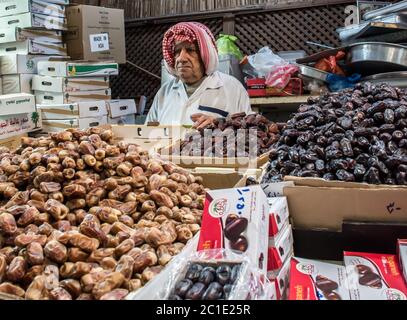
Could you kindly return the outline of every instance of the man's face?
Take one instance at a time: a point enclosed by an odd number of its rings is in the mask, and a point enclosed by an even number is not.
[[[184,83],[189,84],[193,84],[197,82],[203,78],[205,71],[203,63],[200,54],[198,46],[196,43],[184,42],[179,42],[181,43],[176,43],[174,51],[175,63],[175,69],[178,76]]]

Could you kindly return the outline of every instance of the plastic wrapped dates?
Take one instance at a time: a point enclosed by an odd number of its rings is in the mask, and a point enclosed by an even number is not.
[[[101,299],[112,300],[123,299],[130,292],[138,289],[155,277],[170,260],[181,251],[184,245],[176,242],[178,238],[186,243],[199,229],[205,191],[201,179],[174,165],[157,159],[150,159],[148,153],[136,145],[122,142],[116,145],[112,144],[113,133],[107,129],[91,128],[85,131],[73,129],[39,138],[23,138],[21,147],[14,151],[3,148],[0,153],[0,289],[27,299]],[[181,224],[188,234],[176,227]],[[175,217],[175,209],[179,210]]]

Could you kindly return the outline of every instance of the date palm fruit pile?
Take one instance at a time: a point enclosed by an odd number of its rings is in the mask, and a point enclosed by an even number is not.
[[[203,130],[199,130],[188,133],[181,145],[181,154],[186,156],[225,157],[248,157],[251,151],[257,149],[257,156],[261,155],[269,151],[272,145],[278,141],[281,127],[277,124],[270,121],[262,115],[256,114],[247,115],[244,113],[238,113],[227,117],[216,119],[214,123]]]
[[[282,134],[280,140],[273,146],[273,150],[270,155],[270,161],[263,182],[272,182],[281,181],[286,175],[304,177],[319,177],[329,180],[337,180],[351,182],[363,182],[374,184],[407,185],[407,93],[401,89],[392,87],[386,84],[376,85],[370,83],[359,84],[353,89],[347,89],[340,92],[327,94],[316,99],[310,98],[307,104],[301,105],[298,112],[293,115]]]
[[[148,154],[137,145],[122,143],[114,144],[112,131],[99,128],[93,128],[86,131],[71,130],[36,139],[23,137],[21,147],[13,153],[6,148],[0,148],[0,293],[10,294],[27,299],[81,299],[123,299],[128,293],[141,287],[158,274],[169,261],[182,250],[186,243],[199,231],[205,194],[201,179],[172,164],[149,158]]]

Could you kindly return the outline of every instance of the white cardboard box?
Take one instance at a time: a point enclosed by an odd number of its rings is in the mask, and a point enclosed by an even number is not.
[[[2,78],[2,82],[3,94],[26,93],[32,94],[32,82],[33,74],[12,74],[10,75],[3,75]]]
[[[48,61],[49,59],[56,58],[51,56],[33,55],[8,55],[0,57],[0,74],[4,75],[15,74],[37,74],[37,65],[39,61]]]
[[[43,129],[48,132],[57,132],[65,130],[71,128],[86,129],[92,127],[96,127],[108,124],[107,123],[107,116],[96,118],[76,118],[61,120],[43,120],[42,125],[43,123]]]
[[[109,112],[109,116],[112,118],[116,118],[129,115],[135,115],[137,112],[136,104],[135,101],[130,99],[126,100],[122,99],[123,100],[115,100],[107,101],[106,104]]]
[[[0,43],[14,42],[18,41],[33,40],[41,42],[62,43],[63,39],[62,31],[56,30],[27,29],[19,28],[9,28],[5,29],[0,29]]]
[[[56,17],[47,15],[32,13],[23,13],[18,15],[2,17],[0,19],[0,29],[13,28],[13,29],[18,27],[23,28],[44,28],[52,30],[67,30],[67,23],[65,18]]]
[[[272,271],[279,270],[283,265],[287,258],[292,254],[293,250],[293,235],[291,225],[287,224],[285,228],[281,232],[277,238],[270,238],[269,244],[268,255],[268,271]]]
[[[103,77],[91,77],[75,78],[57,77],[43,76],[35,75],[33,79],[33,90],[62,93],[71,92],[83,91],[106,90],[110,88],[109,76]]]
[[[268,274],[268,277],[271,282],[275,285],[276,290],[277,300],[281,300],[285,299],[288,292],[289,285],[290,281],[290,273],[291,257],[290,255],[276,276],[274,273]]]
[[[345,267],[338,265],[295,257],[291,259],[290,274],[289,296],[289,300],[350,300],[350,296],[348,288],[348,281]]]
[[[36,112],[35,103],[35,99],[34,95],[22,93],[23,94],[16,94],[4,95],[0,96],[0,115],[7,115],[14,114],[29,113]]]
[[[20,41],[15,42],[5,43],[0,44],[0,56],[7,55],[19,54],[26,55],[34,54],[51,55],[66,56],[67,52],[66,45],[58,43],[49,43],[30,40]]]
[[[276,197],[272,198],[268,198],[270,208],[269,219],[270,219],[269,224],[269,237],[274,237],[278,235],[278,234],[284,227],[288,223],[289,217],[289,213],[287,199],[286,197]]]
[[[228,249],[233,251],[238,254],[242,254],[248,257],[253,265],[257,267],[265,277],[267,273],[268,223],[268,205],[267,198],[260,186],[252,186],[250,187],[208,191],[206,195],[205,205],[202,220],[202,225],[198,247],[198,250],[215,249]]]
[[[108,117],[108,124],[117,125],[134,125],[135,123],[135,115],[133,114],[134,115],[130,115],[113,118]]]
[[[29,12],[34,13],[60,17],[65,18],[65,6],[54,3],[51,3],[47,1],[35,0],[4,0],[0,2],[0,17],[8,16],[12,15],[16,15]]]
[[[71,104],[53,105],[37,105],[37,109],[41,111],[43,120],[57,120],[77,118],[96,118],[104,116],[107,116],[108,112],[107,113],[106,105],[104,101],[90,101],[88,102],[80,102]]]
[[[84,101],[89,101],[102,100],[106,101],[111,99],[111,88],[106,90],[84,91],[80,92],[62,93],[35,91],[36,100],[38,104],[67,104]]]
[[[104,62],[63,62],[47,61],[43,61],[38,64],[38,74],[43,76],[64,77],[76,77],[111,76],[119,74],[119,67],[117,63],[108,61]]]
[[[402,270],[405,281],[407,284],[407,239],[399,239],[398,241],[398,245],[399,261],[401,270]]]
[[[12,115],[6,115],[0,116],[0,138],[1,140],[10,138],[11,137],[19,135],[39,129],[41,129],[41,120],[40,115],[36,112],[32,112],[30,113],[24,113]]]

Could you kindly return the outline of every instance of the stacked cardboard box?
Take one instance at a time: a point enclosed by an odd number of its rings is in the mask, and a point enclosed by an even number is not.
[[[51,61],[40,61],[38,65],[38,75],[33,76],[33,89],[35,93],[38,105],[41,110],[44,122],[44,130],[51,132],[58,131],[72,127],[84,129],[90,127],[113,123],[134,124],[136,108],[134,100],[121,100],[111,101],[110,76],[118,75],[118,64],[110,61],[100,62]],[[132,114],[133,119],[129,118]]]
[[[24,93],[32,93],[31,83],[33,75],[37,72],[36,66],[39,61],[48,60],[54,57],[63,57],[67,55],[67,50],[62,38],[62,32],[67,29],[65,6],[69,2],[66,0],[23,0],[19,1],[5,0],[0,2],[0,72],[2,76],[2,88],[3,94]]]
[[[277,299],[285,299],[289,283],[290,261],[293,254],[293,238],[292,229],[289,220],[289,214],[288,205],[286,197],[275,197],[271,198],[268,198],[269,208],[269,241],[267,274],[269,279],[276,286]]]

